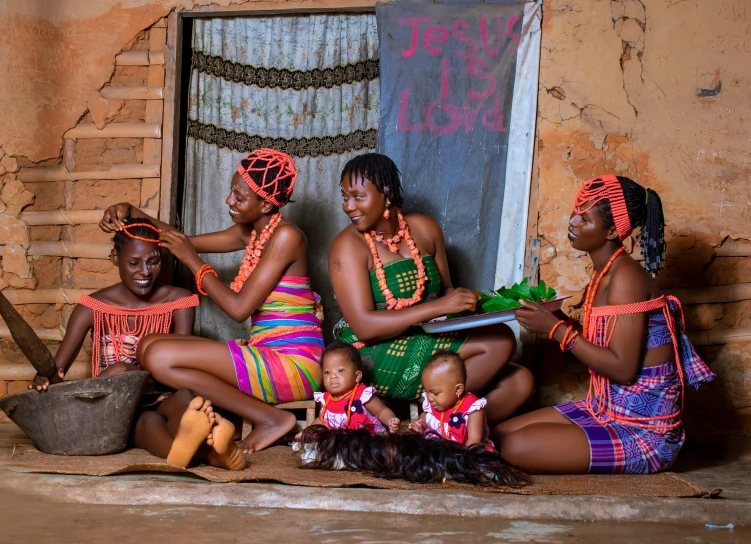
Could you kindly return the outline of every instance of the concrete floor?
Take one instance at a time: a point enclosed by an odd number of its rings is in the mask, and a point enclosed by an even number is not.
[[[0,430],[0,543],[53,539],[57,542],[96,542],[118,540],[124,542],[163,542],[165,538],[195,542],[244,542],[256,536],[276,541],[296,537],[312,542],[424,542],[428,543],[473,542],[601,542],[604,538],[616,542],[751,542],[751,457],[740,454],[728,462],[709,462],[687,457],[682,464],[687,476],[711,489],[724,489],[720,499],[641,499],[635,498],[494,495],[440,491],[412,492],[365,489],[322,489],[270,484],[214,484],[181,475],[142,474],[100,478],[80,476],[26,474],[12,471],[12,446],[30,442],[14,425],[1,425]],[[722,526],[732,522],[734,529],[708,529],[705,524]]]

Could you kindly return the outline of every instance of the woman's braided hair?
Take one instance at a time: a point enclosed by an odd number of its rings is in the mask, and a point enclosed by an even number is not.
[[[401,180],[401,174],[395,163],[387,156],[376,153],[366,153],[353,158],[345,164],[340,180],[340,187],[346,177],[352,175],[368,181],[374,184],[378,191],[388,198],[392,206],[400,209],[403,205],[403,200]]]
[[[621,185],[632,229],[641,226],[640,244],[645,263],[644,267],[654,278],[664,266],[666,246],[664,235],[664,218],[661,200],[658,194],[652,189],[646,189],[634,181],[627,177],[618,176],[617,178]],[[611,228],[615,223],[608,200],[602,200],[595,205],[603,215],[606,229]]]

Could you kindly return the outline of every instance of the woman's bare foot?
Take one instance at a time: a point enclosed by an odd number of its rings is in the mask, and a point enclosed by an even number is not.
[[[188,466],[196,452],[211,431],[211,424],[209,413],[214,414],[209,402],[200,397],[195,397],[189,404],[180,421],[180,425],[167,458],[167,464],[184,468]]]
[[[215,420],[215,424],[207,438],[207,444],[213,449],[209,453],[208,460],[212,465],[230,470],[243,470],[246,466],[246,460],[244,455],[233,441],[233,437],[235,429],[234,425],[228,420],[218,414],[214,414]]]
[[[269,446],[293,429],[296,423],[296,418],[292,413],[281,410],[277,410],[274,418],[258,423],[254,422],[252,432],[237,446],[245,453],[252,453],[260,451]]]

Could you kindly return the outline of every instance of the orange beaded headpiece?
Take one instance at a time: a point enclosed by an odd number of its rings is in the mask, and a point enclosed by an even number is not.
[[[263,148],[252,152],[246,158],[242,160],[237,170],[248,185],[257,195],[279,207],[285,206],[291,196],[297,175],[296,167],[291,156],[282,152],[267,148]],[[268,172],[273,169],[278,170],[274,176]],[[262,180],[260,186],[256,179]],[[287,180],[286,187],[283,182]],[[250,174],[256,174],[255,178]],[[283,199],[278,198],[283,195]]]
[[[575,213],[580,215],[589,210],[602,200],[608,200],[610,205],[616,228],[621,241],[628,237],[632,231],[630,219],[625,201],[622,186],[615,175],[605,175],[593,179],[584,184],[577,193],[575,201]]]
[[[127,236],[133,239],[154,243],[158,243],[159,241],[158,235],[160,234],[160,230],[151,224],[145,223],[132,223],[130,224],[123,225],[122,230]],[[147,238],[135,235],[128,231],[130,228],[142,227],[153,230],[157,235],[156,239]]]

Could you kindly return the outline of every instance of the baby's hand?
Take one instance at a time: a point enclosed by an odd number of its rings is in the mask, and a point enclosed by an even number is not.
[[[395,417],[394,417],[392,418],[391,418],[388,425],[389,429],[390,432],[395,433],[399,431],[400,426],[401,422],[399,418]]]
[[[413,432],[421,433],[425,433],[427,429],[427,424],[421,418],[409,424],[409,430]]]

